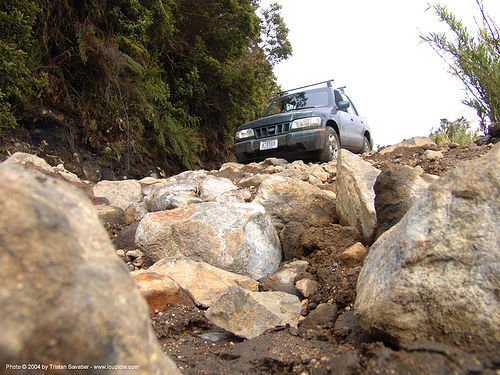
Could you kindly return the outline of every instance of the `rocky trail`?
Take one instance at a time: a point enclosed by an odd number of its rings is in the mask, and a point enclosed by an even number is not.
[[[68,363],[92,366],[99,362],[115,366],[116,373],[171,374],[301,374],[498,374],[500,370],[500,239],[498,232],[500,213],[500,145],[437,145],[425,138],[416,138],[360,157],[342,149],[339,160],[323,164],[271,159],[246,165],[227,163],[214,170],[187,171],[167,178],[146,177],[140,180],[88,182],[59,165],[52,166],[37,156],[16,152],[0,165],[0,276],[0,309],[2,336],[0,343],[1,373],[36,373],[5,367],[25,363],[66,365],[49,373],[71,373]],[[127,363],[134,371],[122,369]]]

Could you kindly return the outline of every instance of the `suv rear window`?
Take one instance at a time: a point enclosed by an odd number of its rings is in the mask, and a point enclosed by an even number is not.
[[[304,92],[295,93],[278,98],[266,109],[263,116],[270,116],[279,113],[283,113],[300,109],[320,107],[328,105],[328,92],[324,90],[320,91]]]

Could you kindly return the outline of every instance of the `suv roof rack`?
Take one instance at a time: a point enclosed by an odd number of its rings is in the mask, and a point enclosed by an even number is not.
[[[293,91],[301,89],[318,85],[326,83],[327,85],[327,87],[331,87],[334,80],[335,79],[331,79],[331,80],[324,81],[308,85],[292,89],[280,91],[280,96],[291,91]]]

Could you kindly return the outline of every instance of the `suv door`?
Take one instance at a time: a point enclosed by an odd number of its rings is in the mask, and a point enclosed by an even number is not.
[[[364,124],[362,119],[360,118],[354,105],[348,96],[335,89],[335,100],[336,104],[341,101],[349,101],[349,107],[343,111],[339,109],[337,113],[341,122],[340,126],[341,140],[342,147],[355,151],[359,151],[361,149],[363,142],[363,134]]]

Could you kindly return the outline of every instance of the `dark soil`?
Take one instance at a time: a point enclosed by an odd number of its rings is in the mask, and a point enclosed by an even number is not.
[[[451,147],[447,145],[423,148],[421,147],[400,147],[386,154],[374,153],[368,156],[364,156],[364,159],[369,162],[375,167],[381,170],[385,170],[390,164],[401,165],[406,165],[412,167],[421,166],[426,173],[441,176],[461,162],[477,158],[488,152],[492,146],[491,144],[482,146],[472,145]],[[443,158],[432,160],[427,159],[424,154],[427,149],[434,151],[442,151]]]

